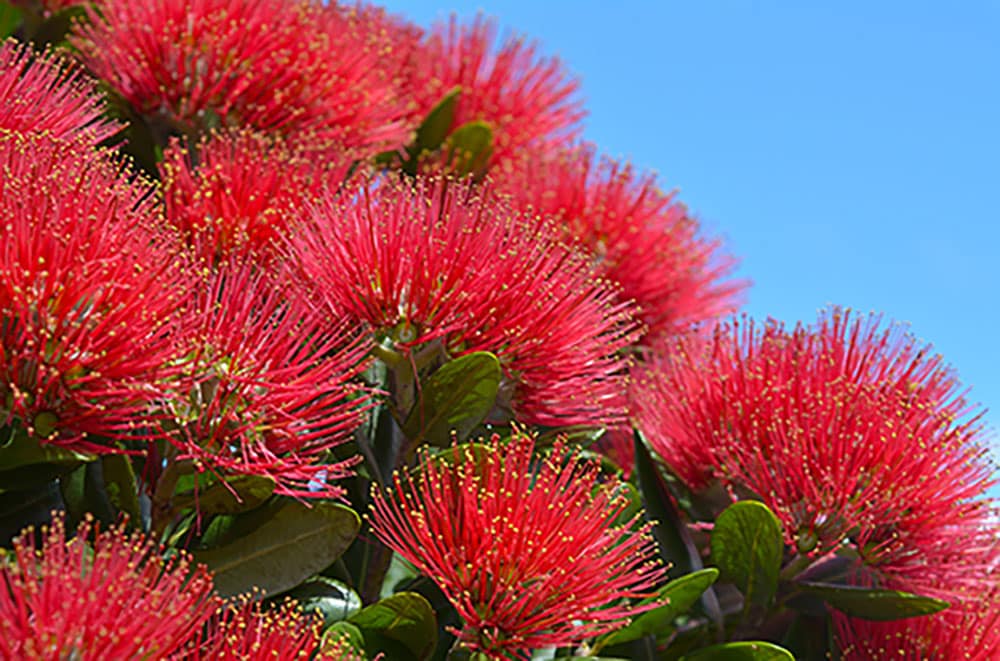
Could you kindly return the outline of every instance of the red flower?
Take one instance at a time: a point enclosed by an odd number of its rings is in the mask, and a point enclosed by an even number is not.
[[[155,226],[161,220],[152,204],[150,187],[129,172],[106,161],[88,145],[0,131],[0,215],[5,229],[0,251],[0,426],[18,424],[40,439],[73,449],[102,452],[111,450],[100,437],[119,438],[142,426],[147,405],[158,393],[157,382],[173,351],[166,334],[178,300],[175,290],[177,261],[168,236]]]
[[[156,546],[139,533],[128,533],[123,525],[99,532],[89,520],[80,524],[74,539],[66,542],[63,517],[58,515],[42,534],[41,548],[37,548],[31,528],[14,542],[13,558],[0,563],[0,654],[5,659],[79,659],[83,661],[105,659],[164,658],[179,650],[211,615],[215,606],[211,579],[203,566],[192,567],[190,558],[181,551],[165,561]]]
[[[366,47],[366,39],[343,13],[306,0],[102,0],[99,8],[87,8],[88,22],[78,24],[71,42],[79,49],[87,65],[141,112],[184,134],[217,126],[245,127],[303,137],[325,145],[362,146],[377,149],[406,144],[410,132],[399,122],[405,111],[392,82],[384,77],[377,65],[377,54]]]
[[[325,463],[320,460],[330,448],[347,440],[370,403],[364,391],[352,381],[365,366],[367,346],[344,326],[329,322],[328,314],[310,305],[288,279],[258,271],[251,264],[238,262],[224,266],[193,288],[181,368],[187,376],[181,383],[185,387],[168,402],[178,430],[171,438],[181,451],[180,459],[193,458],[209,470],[268,476],[277,482],[276,493],[306,497],[340,497],[344,490],[327,482],[350,475],[353,462]]]
[[[978,429],[954,377],[941,360],[895,327],[881,330],[878,317],[855,319],[835,309],[821,317],[817,325],[786,330],[779,324],[722,327],[714,339],[690,341],[651,370],[652,376],[637,390],[650,394],[639,402],[637,417],[653,448],[696,488],[711,474],[758,495],[782,520],[788,541],[805,553],[834,551],[847,542],[855,546],[865,563],[868,580],[918,592],[950,587],[947,576],[965,550],[958,542],[988,514],[985,503],[977,500],[990,485],[991,470],[978,439]]]
[[[471,24],[459,25],[453,16],[448,25],[438,24],[417,53],[411,86],[422,119],[448,93],[457,86],[461,88],[451,129],[472,121],[485,121],[493,131],[493,163],[508,158],[529,147],[542,147],[544,143],[557,146],[569,141],[580,132],[579,122],[584,114],[581,101],[577,95],[579,82],[568,76],[559,59],[536,56],[537,46],[517,36],[509,36],[496,50],[496,22],[479,16]]]
[[[329,186],[335,187],[345,180],[351,161],[342,154],[315,154],[270,137],[244,130],[229,134],[215,134],[201,142],[195,156],[175,140],[167,150],[161,168],[167,220],[181,230],[199,259],[209,264],[235,256],[244,257],[253,254],[259,258],[270,258],[278,244],[304,213],[306,204],[320,195]]]
[[[63,139],[77,138],[95,144],[115,134],[121,127],[103,116],[103,101],[93,82],[86,78],[74,64],[52,54],[36,55],[30,46],[11,41],[0,42],[0,129],[23,133],[48,133],[51,137]]]
[[[569,239],[578,243],[591,254],[605,276],[621,285],[625,297],[635,300],[640,309],[639,318],[648,326],[651,339],[685,331],[692,325],[735,311],[746,282],[722,280],[734,269],[734,259],[719,252],[720,242],[701,237],[698,224],[672,194],[664,194],[657,186],[653,174],[638,175],[631,166],[603,158],[598,161],[593,147],[585,144],[569,150],[527,154],[492,173],[498,188],[510,195],[518,208],[555,220]]]
[[[627,618],[657,605],[634,607],[622,602],[624,598],[647,597],[664,576],[647,525],[635,530],[634,520],[621,526],[614,523],[627,505],[617,480],[603,481],[596,464],[579,458],[560,440],[533,471],[534,438],[517,431],[507,444],[495,437],[485,446],[454,447],[450,454],[422,457],[418,476],[396,473],[389,494],[373,491],[372,528],[379,539],[435,581],[463,619],[464,627],[455,633],[468,648],[486,653],[491,659],[528,658],[533,648],[573,645],[621,626]]]
[[[637,334],[629,306],[619,302],[614,289],[594,278],[592,266],[562,245],[546,228],[533,228],[486,190],[478,192],[464,185],[419,180],[415,185],[385,181],[352,190],[318,204],[308,227],[294,239],[305,272],[316,282],[334,310],[366,322],[404,347],[441,337],[452,354],[489,350],[499,356],[510,384],[515,385],[514,407],[519,419],[542,425],[603,425],[624,421],[626,360],[618,354]]]
[[[193,649],[182,657],[187,661],[209,660],[218,661],[241,661],[251,659],[267,659],[273,661],[291,661],[297,659],[313,659],[317,661],[352,661],[357,658],[349,649],[339,650],[332,646],[321,646],[322,620],[312,615],[304,615],[294,601],[288,600],[270,611],[248,597],[242,597],[233,603],[221,605],[207,626],[201,640],[192,645]]]

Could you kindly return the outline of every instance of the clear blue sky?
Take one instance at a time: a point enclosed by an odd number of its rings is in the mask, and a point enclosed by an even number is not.
[[[745,310],[757,317],[773,316],[790,322],[815,319],[817,309],[835,303],[909,322],[915,335],[932,344],[956,368],[974,399],[991,409],[986,418],[993,431],[1000,425],[1000,30],[1000,1],[877,2],[655,1],[542,0],[507,2],[386,0],[381,4],[425,26],[451,13],[470,17],[479,10],[498,17],[502,26],[537,38],[546,54],[557,54],[581,80],[589,114],[584,135],[607,153],[659,172],[663,188],[676,188],[708,229],[726,237],[731,251],[742,258],[740,273],[754,281]]]

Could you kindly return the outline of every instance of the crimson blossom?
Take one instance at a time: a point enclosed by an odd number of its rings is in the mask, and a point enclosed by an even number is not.
[[[94,83],[83,75],[79,67],[65,59],[52,54],[35,54],[29,45],[21,45],[13,39],[0,43],[0,129],[23,133],[46,133],[54,138],[65,139],[77,138],[95,145],[117,133],[121,126],[103,116],[103,101]]]
[[[358,30],[367,24],[351,20],[346,13],[306,0],[104,0],[96,7],[87,6],[88,21],[77,23],[70,42],[79,49],[85,63],[140,112],[170,130],[188,134],[217,126],[244,127],[312,140],[321,144],[382,149],[399,147],[409,141],[410,130],[403,122],[406,104],[397,92],[394,81],[385,76],[367,37]]]
[[[860,318],[835,308],[823,314],[815,325],[787,330],[776,321],[759,326],[737,322],[720,327],[714,338],[680,340],[641,380],[636,418],[652,447],[691,487],[701,488],[713,477],[753,493],[774,510],[783,524],[787,542],[807,554],[821,554],[852,544],[865,564],[856,580],[947,598],[961,588],[969,565],[963,557],[975,551],[965,541],[985,524],[990,505],[983,497],[992,476],[973,410],[967,404],[951,371],[898,327],[881,328],[879,317]]]
[[[563,245],[547,227],[534,227],[488,191],[441,179],[419,179],[415,182],[384,180],[346,190],[317,204],[306,228],[293,238],[297,259],[334,311],[372,325],[380,338],[388,336],[404,349],[440,338],[453,355],[486,350],[498,355],[513,393],[513,410],[520,421],[549,426],[618,424],[625,420],[625,376],[629,361],[618,353],[632,342],[637,332],[630,305],[619,301],[615,287],[597,279],[589,262]]]
[[[178,459],[195,459],[200,469],[265,476],[277,482],[275,493],[305,497],[340,497],[344,489],[329,482],[351,475],[352,461],[329,463],[322,460],[327,451],[347,439],[370,404],[367,392],[353,381],[365,365],[367,349],[362,337],[345,325],[330,321],[327,313],[309,303],[287,274],[258,270],[249,260],[226,263],[192,286],[190,305],[186,309],[178,381],[181,387],[167,402],[175,429],[169,437],[180,452]]]
[[[160,165],[167,220],[181,231],[197,258],[205,264],[253,255],[262,260],[270,260],[280,242],[304,213],[307,201],[322,195],[328,187],[335,187],[344,181],[351,163],[348,153],[316,155],[279,138],[244,130],[225,133],[214,133],[200,142],[194,154],[178,141],[171,142]]]
[[[98,452],[114,451],[106,442],[143,428],[148,404],[157,397],[164,367],[174,354],[168,335],[178,301],[176,245],[159,225],[162,220],[152,202],[150,186],[85,143],[55,140],[45,135],[23,135],[0,130],[0,225],[5,229],[0,249],[0,426],[15,424],[39,439],[70,449]]]
[[[408,84],[422,119],[447,94],[458,86],[459,92],[450,131],[472,121],[482,121],[489,125],[493,133],[492,162],[496,163],[529,149],[537,151],[567,143],[580,132],[580,121],[584,114],[578,92],[580,82],[568,75],[558,58],[538,57],[536,45],[514,35],[508,36],[496,49],[497,29],[495,21],[478,16],[472,23],[460,25],[454,16],[448,24],[438,24],[416,50]]]
[[[516,430],[507,443],[495,436],[483,446],[454,446],[438,455],[423,454],[418,473],[396,473],[388,492],[373,491],[371,525],[377,537],[434,581],[461,615],[464,625],[456,634],[463,645],[492,659],[529,658],[532,649],[573,645],[625,625],[629,617],[660,605],[630,606],[624,599],[649,597],[665,574],[647,525],[637,526],[638,517],[624,524],[615,523],[628,504],[617,478],[604,480],[596,463],[579,458],[561,439],[544,458],[533,461],[535,441],[531,435]]]
[[[568,239],[579,244],[592,255],[604,276],[620,284],[625,297],[635,300],[639,308],[639,319],[648,327],[649,342],[689,330],[691,326],[736,311],[745,282],[723,280],[735,267],[735,259],[720,252],[720,241],[701,236],[698,223],[674,196],[660,191],[652,174],[638,174],[631,165],[599,157],[592,145],[584,144],[568,149],[527,154],[490,172],[498,189],[511,197],[515,205],[540,217],[553,219],[564,231]]]
[[[86,661],[110,659],[167,658],[182,648],[211,616],[216,607],[211,578],[203,566],[194,567],[185,552],[178,552],[165,561],[159,549],[139,532],[128,533],[123,524],[100,532],[90,520],[81,523],[74,538],[67,542],[64,520],[60,514],[42,532],[40,549],[35,542],[34,531],[29,529],[14,541],[13,555],[0,561],[0,657],[7,659],[75,659]]]

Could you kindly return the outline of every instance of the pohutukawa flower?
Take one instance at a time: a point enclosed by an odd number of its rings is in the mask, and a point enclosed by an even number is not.
[[[280,240],[295,226],[310,200],[321,196],[327,188],[335,188],[345,180],[352,160],[345,154],[323,154],[320,158],[283,140],[244,130],[226,134],[215,134],[201,142],[195,156],[175,140],[167,150],[161,168],[167,220],[181,231],[199,259],[208,264],[234,257],[244,257],[253,254],[262,259],[271,259]]]
[[[350,475],[352,462],[326,463],[321,460],[326,451],[347,439],[370,404],[366,392],[352,381],[365,366],[367,347],[358,333],[329,320],[329,315],[306,300],[290,279],[258,270],[249,262],[234,262],[221,267],[192,289],[193,301],[186,312],[188,326],[179,367],[187,376],[169,404],[178,429],[170,438],[180,450],[179,459],[190,458],[211,471],[267,476],[277,482],[276,493],[306,497],[340,497],[344,490],[327,482]]]
[[[15,540],[13,554],[0,563],[0,656],[6,659],[78,659],[85,661],[104,659],[168,658],[196,634],[216,609],[211,578],[202,566],[194,567],[185,553],[175,553],[170,560],[164,560],[159,549],[139,532],[128,533],[123,524],[100,532],[89,520],[80,524],[73,539],[66,542],[64,522],[60,514],[42,533],[41,548],[36,546],[31,528]]]
[[[698,487],[713,475],[755,493],[775,511],[784,526],[788,542],[804,553],[824,553],[852,544],[865,562],[868,581],[934,595],[935,585],[948,589],[948,573],[964,550],[958,543],[989,514],[985,501],[977,500],[990,485],[991,470],[978,435],[977,419],[959,391],[959,384],[938,356],[933,356],[897,327],[880,328],[879,317],[856,318],[837,309],[822,315],[816,325],[787,330],[774,321],[761,328],[737,323],[721,327],[714,339],[689,341],[653,367],[644,382],[636,416],[651,445],[691,486]]]
[[[292,661],[298,659],[314,659],[318,661],[347,661],[355,658],[347,651],[321,649],[321,619],[313,615],[305,615],[291,599],[270,610],[247,597],[242,597],[229,604],[221,604],[202,635],[202,639],[192,645],[192,650],[182,658],[188,661],[210,660],[229,661],[241,661],[253,659],[266,659],[276,661]]]
[[[457,610],[465,625],[456,633],[465,646],[494,658],[529,658],[532,649],[573,645],[621,626],[626,619],[657,605],[631,606],[624,600],[649,596],[664,575],[647,525],[615,523],[627,504],[617,480],[604,481],[596,464],[574,454],[563,441],[557,441],[550,454],[533,463],[534,438],[517,430],[509,443],[495,437],[483,448],[459,445],[439,456],[423,455],[418,474],[396,474],[388,492],[373,491],[372,528],[377,537],[435,581]]]
[[[485,350],[497,354],[513,389],[514,412],[521,421],[544,425],[604,425],[625,420],[625,375],[629,362],[619,354],[638,334],[630,306],[619,301],[615,287],[597,279],[590,263],[564,246],[546,227],[533,227],[488,191],[439,180],[419,180],[415,183],[384,181],[327,198],[315,208],[307,229],[294,237],[297,257],[333,310],[370,324],[381,337],[389,336],[404,348],[439,338],[453,355]]]
[[[698,224],[672,194],[662,193],[652,174],[637,174],[632,166],[604,158],[598,159],[592,146],[585,144],[566,150],[527,154],[494,170],[491,175],[499,190],[509,194],[517,207],[556,221],[568,238],[588,250],[608,278],[621,284],[625,297],[635,300],[640,309],[639,318],[647,325],[651,339],[683,332],[693,325],[736,310],[745,282],[725,280],[736,261],[720,252],[720,241],[702,237]]]
[[[141,113],[172,130],[187,134],[217,126],[244,127],[308,139],[320,143],[383,149],[406,144],[410,131],[402,124],[405,103],[377,65],[377,54],[367,47],[368,41],[344,14],[308,0],[103,0],[98,8],[87,8],[88,22],[78,24],[72,40],[89,68],[112,86]]]
[[[54,138],[67,139],[79,138],[94,145],[114,135],[121,127],[103,116],[103,100],[93,82],[85,76],[77,66],[61,57],[50,54],[38,55],[28,46],[9,40],[0,44],[0,129],[24,133],[47,133]]]
[[[178,297],[176,291],[176,247],[156,223],[163,222],[151,199],[151,188],[122,167],[107,161],[88,144],[0,131],[0,222],[5,236],[0,245],[0,426],[17,425],[39,439],[72,449],[101,452],[113,450],[101,438],[119,438],[142,426],[147,404],[158,394],[157,381],[174,352],[167,336]]]
[[[493,131],[493,163],[511,157],[524,149],[557,146],[571,141],[580,131],[580,120],[584,114],[578,92],[579,82],[568,75],[558,58],[538,57],[536,45],[514,35],[508,36],[496,49],[497,29],[495,21],[478,16],[472,23],[461,26],[453,16],[448,25],[438,24],[426,39],[423,48],[417,52],[411,87],[422,118],[455,86],[461,88],[454,114],[452,129],[472,121],[485,121]]]

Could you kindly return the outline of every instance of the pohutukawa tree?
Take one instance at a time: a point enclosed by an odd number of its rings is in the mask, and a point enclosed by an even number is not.
[[[733,318],[747,284],[731,277],[736,260],[655,177],[582,141],[581,85],[562,62],[516,33],[499,40],[495,18],[455,18],[426,30],[373,5],[294,0],[0,0],[0,187],[0,544],[0,658],[278,658],[427,660],[560,658],[709,659],[994,659],[998,654],[998,520],[979,412],[945,361],[892,324],[834,309],[798,326]]]

